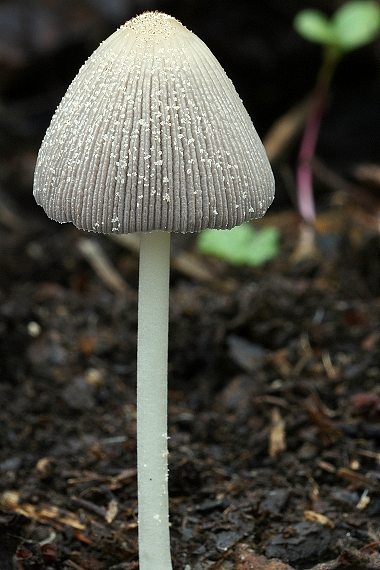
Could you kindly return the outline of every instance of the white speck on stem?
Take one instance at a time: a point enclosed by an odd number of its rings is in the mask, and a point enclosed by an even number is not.
[[[137,377],[137,436],[139,552],[140,570],[167,570],[171,568],[170,550],[168,488],[167,410],[167,359],[168,337],[169,284],[170,250],[170,234],[161,230],[150,233],[141,234],[138,320]],[[160,552],[160,560],[156,559]]]

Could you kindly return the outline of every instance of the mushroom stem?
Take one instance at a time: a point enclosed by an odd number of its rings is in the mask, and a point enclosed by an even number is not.
[[[162,231],[141,234],[139,281],[137,361],[137,443],[139,566],[140,570],[171,570],[168,491],[167,398],[168,323],[169,301],[170,247],[170,233]]]

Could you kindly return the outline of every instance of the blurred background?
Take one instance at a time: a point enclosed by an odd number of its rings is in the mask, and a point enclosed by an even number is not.
[[[246,106],[261,137],[265,139],[275,124],[294,107],[304,102],[312,90],[321,60],[321,46],[304,41],[292,28],[294,15],[303,8],[312,7],[330,14],[344,2],[337,0],[141,0],[5,0],[0,3],[0,225],[13,227],[21,212],[43,217],[43,211],[35,205],[32,196],[32,179],[37,151],[52,114],[79,67],[98,45],[124,21],[145,10],[161,10],[174,16],[203,39],[219,60],[234,83]],[[357,166],[365,164],[377,165],[380,158],[380,42],[376,41],[347,55],[342,61],[334,78],[331,100],[324,118],[318,144],[317,154],[330,169],[349,178],[355,177]],[[271,138],[269,153],[276,173],[277,189],[276,205],[280,208],[294,204],[294,164],[303,119],[302,111],[296,117],[290,140],[283,144]],[[379,173],[374,167],[367,182],[372,194],[380,189]],[[332,188],[323,173],[315,190],[322,196]]]
[[[378,487],[380,431],[380,38],[344,56],[334,75],[313,163],[318,245],[306,259],[293,259],[302,226],[296,207],[296,161],[311,95],[322,60],[322,48],[303,39],[293,30],[293,19],[301,9],[316,8],[331,16],[344,0],[0,0],[0,433],[0,510],[27,512],[28,537],[42,543],[53,529],[61,558],[74,563],[60,568],[136,569],[135,393],[138,257],[133,245],[101,235],[87,235],[70,224],[60,225],[48,218],[32,197],[33,175],[38,150],[50,119],[73,77],[98,45],[128,19],[146,10],[161,10],[176,17],[208,45],[234,83],[266,147],[276,178],[276,201],[260,223],[279,228],[280,252],[273,261],[258,267],[236,266],[198,254],[194,236],[173,236],[169,362],[170,471],[171,495],[187,497],[172,504],[175,568],[198,567],[204,555],[204,568],[222,567],[231,545],[243,540],[269,557],[277,556],[289,561],[288,536],[302,536],[304,506],[331,514],[336,523],[334,533],[324,522],[291,546],[292,555],[298,564],[307,551],[312,559],[308,568],[323,556],[326,561],[355,547],[367,563],[353,562],[351,568],[378,567],[378,560],[367,562],[379,539],[374,534],[380,511]],[[0,518],[1,569],[14,568],[14,555],[23,531]],[[79,534],[54,517],[54,528],[39,519],[38,504],[78,512]],[[99,489],[103,482],[118,495],[120,514],[111,528],[107,519],[109,495]],[[95,502],[96,524],[71,500],[74,496]],[[243,551],[239,551],[230,568],[242,567]],[[113,566],[128,552],[132,565]],[[243,509],[226,508],[238,500]],[[1,565],[5,547],[9,566]],[[254,523],[254,538],[245,529]],[[99,566],[99,551],[108,563]],[[213,523],[202,526],[210,513]]]

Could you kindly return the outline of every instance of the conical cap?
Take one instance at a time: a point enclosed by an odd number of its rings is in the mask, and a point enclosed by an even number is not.
[[[163,13],[147,12],[129,21],[103,42],[84,64],[68,89],[53,117],[38,154],[34,184],[34,197],[50,217],[60,222],[71,222],[80,229],[105,233],[148,232],[156,229],[174,232],[197,232],[207,228],[229,228],[254,218],[262,217],[274,198],[274,179],[265,151],[247,112],[231,82],[218,62],[204,43],[175,19]]]

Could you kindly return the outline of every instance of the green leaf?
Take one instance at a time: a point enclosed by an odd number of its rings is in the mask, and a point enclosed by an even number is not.
[[[234,265],[246,264],[254,266],[262,264],[277,255],[278,249],[279,231],[273,227],[266,227],[259,230],[254,228],[249,224],[244,224],[229,230],[206,230],[200,233],[198,239],[198,248],[201,253],[213,256],[218,257]]]
[[[375,39],[379,31],[380,25],[380,8],[378,4],[370,0],[354,0],[343,5],[335,12],[332,18],[332,22],[340,47],[347,51],[355,49],[370,42]]]
[[[335,33],[331,21],[325,14],[318,10],[310,9],[306,9],[299,12],[296,16],[293,23],[295,30],[304,38],[310,41],[320,43],[327,45],[335,43]]]
[[[296,16],[293,23],[295,29],[301,36],[310,41],[320,43],[329,46],[334,46],[338,48],[343,52],[353,50],[374,40],[379,32],[380,26],[380,8],[378,4],[372,0],[351,0],[342,5],[333,15],[330,20],[323,12],[312,9],[301,10]]]

